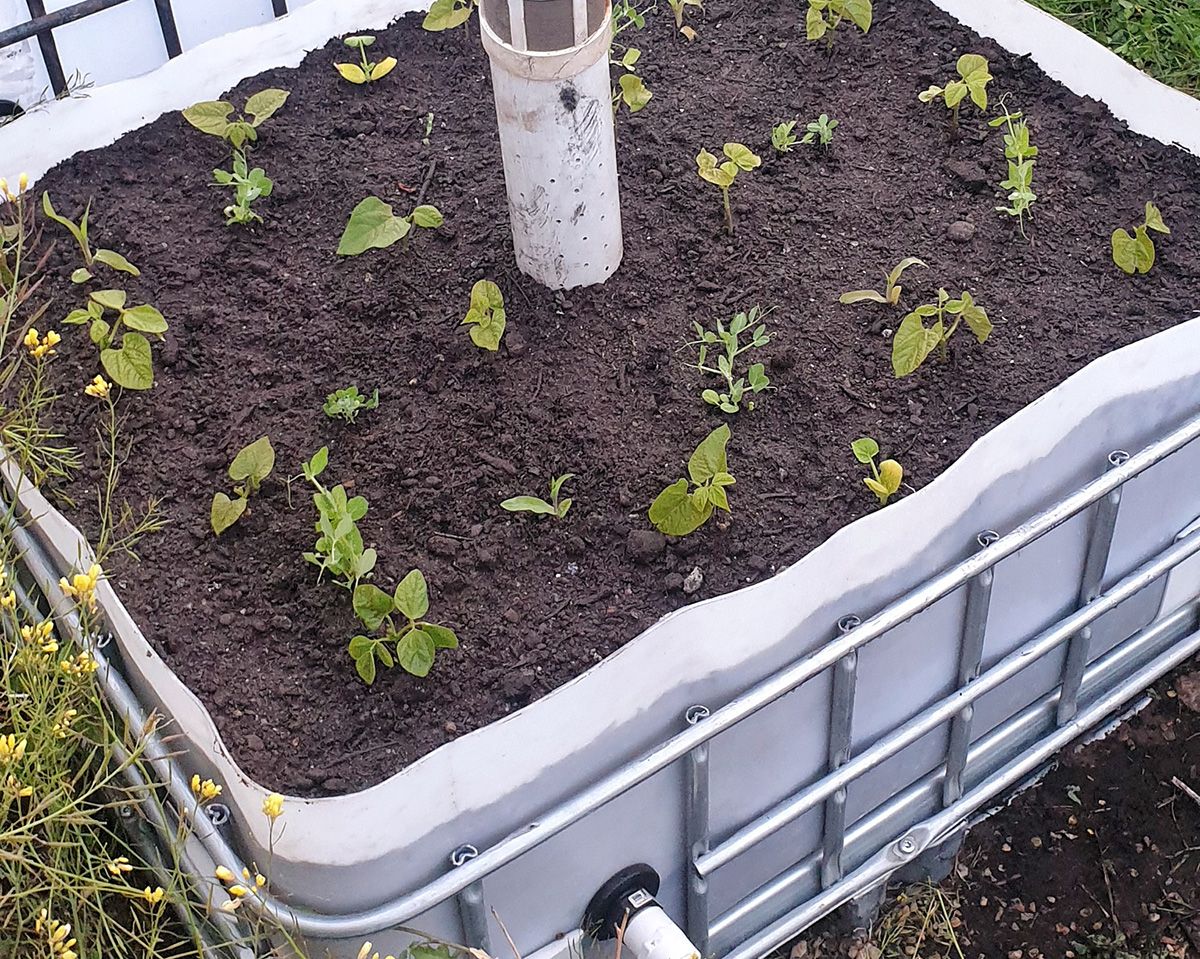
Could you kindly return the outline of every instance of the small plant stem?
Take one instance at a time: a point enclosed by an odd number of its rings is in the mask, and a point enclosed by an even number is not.
[[[730,197],[730,193],[728,188],[723,188],[722,190],[725,221],[726,229],[729,236],[734,236],[734,225]]]

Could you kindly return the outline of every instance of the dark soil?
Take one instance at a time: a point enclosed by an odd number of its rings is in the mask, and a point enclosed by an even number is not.
[[[848,442],[869,433],[904,464],[912,488],[926,484],[985,432],[1096,357],[1188,318],[1200,300],[1200,161],[1128,132],[1097,103],[1081,99],[921,0],[877,4],[870,36],[841,34],[832,57],[806,40],[795,5],[762,0],[709,0],[689,46],[662,9],[634,39],[653,101],[618,124],[626,246],[623,268],[604,286],[555,295],[517,273],[513,261],[486,60],[474,30],[428,35],[411,16],[382,32],[374,50],[404,54],[397,71],[373,90],[346,85],[331,66],[346,53],[335,40],[294,69],[273,69],[233,90],[234,101],[272,84],[292,91],[286,107],[265,125],[253,159],[277,179],[261,227],[227,229],[209,172],[225,159],[222,146],[172,114],[55,170],[45,180],[60,209],[77,212],[91,195],[93,235],[142,266],[131,297],[156,303],[170,321],[153,393],[122,398],[136,446],[125,475],[127,496],[163,495],[171,525],[114,570],[119,590],[150,640],[211,709],[225,741],[249,773],[268,786],[310,796],[375,784],[439,745],[528,703],[592,666],[674,607],[772,575],[875,506]],[[386,587],[419,566],[433,586],[433,618],[458,630],[462,649],[440,656],[428,680],[388,671],[369,689],[356,678],[345,645],[356,630],[347,593],[321,583],[300,554],[312,546],[313,508],[300,483],[288,499],[282,477],[327,443],[331,475],[371,501],[362,529],[381,557],[375,580]],[[1040,153],[1035,183],[1040,196],[1029,242],[995,209],[1005,168],[1001,140],[967,107],[961,138],[948,139],[945,108],[916,101],[967,50],[989,56],[998,96],[1027,112]],[[908,254],[930,263],[905,275],[905,305],[968,288],[996,322],[987,345],[960,334],[948,365],[893,380],[887,334],[900,312],[836,304],[838,292],[881,283],[880,274]],[[770,307],[775,340],[762,351],[775,387],[753,411],[726,418],[702,404],[700,376],[684,367],[693,318],[707,323],[758,303]],[[724,418],[732,422],[733,520],[634,558],[627,544],[655,493],[680,476],[692,447]],[[393,249],[342,261],[333,252],[351,208],[370,193],[408,209],[436,160],[425,199],[445,212],[446,226]],[[280,462],[246,520],[217,541],[208,527],[209,504],[235,451],[267,432]],[[734,185],[738,239],[723,236],[718,192],[695,176],[695,153],[744,140],[765,162]],[[1128,279],[1109,262],[1109,232],[1137,223],[1152,198],[1172,229],[1149,276]],[[493,277],[507,298],[510,327],[499,355],[481,355],[460,325],[473,281]],[[78,391],[96,370],[85,332],[72,329],[58,364],[73,439],[90,444],[96,410]],[[825,112],[840,120],[833,151],[771,155],[771,124]],[[549,475],[571,470],[575,507],[564,523],[505,514],[497,503],[516,493],[543,493]],[[349,428],[322,415],[324,395],[350,383],[381,390],[380,407]],[[50,269],[56,316],[79,304],[70,247],[60,242]],[[66,489],[82,506],[92,502],[92,473]],[[701,591],[686,597],[678,587],[694,566],[704,571]],[[436,114],[428,146],[422,117]]]

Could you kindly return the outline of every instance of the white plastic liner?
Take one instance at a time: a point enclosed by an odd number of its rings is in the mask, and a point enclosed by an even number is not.
[[[1004,531],[1100,473],[1113,446],[1135,450],[1194,413],[1200,390],[1200,321],[1192,321],[1102,358],[991,432],[927,488],[853,524],[770,581],[678,611],[575,680],[527,708],[445,746],[372,789],[339,798],[287,801],[287,831],[274,849],[275,889],[323,912],[356,911],[404,893],[444,871],[449,851],[465,841],[484,847],[536,820],[542,811],[680,729],[684,709],[697,702],[714,707],[825,642],[846,612],[870,613],[969,553],[981,527]],[[319,0],[294,15],[202,46],[145,77],[96,90],[90,101],[67,101],[0,131],[0,175],[26,170],[35,176],[77,151],[102,146],[162,113],[211,96],[270,66],[298,63],[305,51],[344,31],[379,28],[416,3]],[[596,885],[621,866],[646,860],[662,873],[664,906],[678,919],[683,856],[680,770],[666,770],[487,879],[484,891],[525,955],[574,927]],[[1146,78],[1077,33],[1015,0],[938,0],[944,8],[1019,52],[1026,52],[1077,92],[1103,99],[1136,130],[1200,149],[1197,103]],[[828,680],[822,676],[712,742],[712,825],[719,839],[822,771],[825,762]],[[859,746],[948,691],[958,647],[963,596],[955,593],[862,651],[854,737]],[[106,583],[101,594],[141,696],[168,711],[189,746],[188,767],[223,781],[246,856],[263,858],[266,822],[258,811],[265,789],[243,775],[224,748],[205,708],[153,652]],[[1080,516],[997,567],[985,666],[1074,604],[1088,521]],[[1164,546],[1196,518],[1200,449],[1188,447],[1128,485],[1105,581],[1110,582]],[[715,876],[711,888],[714,915],[817,844],[820,816],[814,812]],[[848,797],[851,820],[935,766],[945,742],[938,731],[856,784]],[[1058,664],[1053,657],[982,700],[976,711],[975,736],[1054,686]],[[1154,616],[1164,589],[1150,590],[1097,624],[1094,656]],[[66,563],[74,560],[83,544],[62,517],[32,493],[34,514]],[[451,902],[413,923],[452,937],[459,935],[458,913]],[[1185,586],[1168,585],[1171,597],[1194,595],[1194,563]],[[354,955],[358,941],[334,947],[339,955]]]

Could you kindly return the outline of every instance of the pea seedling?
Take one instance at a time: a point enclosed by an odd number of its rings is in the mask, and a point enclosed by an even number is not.
[[[721,319],[716,319],[715,330],[706,330],[697,320],[693,324],[698,339],[685,345],[698,348],[698,361],[688,366],[706,374],[722,376],[725,381],[725,391],[705,389],[701,395],[705,402],[727,413],[737,413],[747,392],[757,394],[769,388],[769,381],[763,363],[755,363],[750,366],[745,377],[735,377],[735,364],[738,357],[752,349],[767,345],[771,341],[765,325],[758,322],[770,311],[755,306],[748,313],[740,312],[735,315],[727,328]],[[706,365],[710,349],[717,352],[717,369]],[[754,400],[749,400],[746,405],[749,410],[754,410]],[[743,333],[749,337],[749,342],[739,343]]]
[[[314,528],[318,534],[313,551],[303,553],[304,560],[320,568],[319,578],[327,571],[333,575],[336,584],[350,590],[355,589],[361,580],[371,573],[377,561],[377,555],[374,549],[364,547],[362,535],[356,524],[368,511],[368,501],[362,496],[348,497],[344,486],[340,484],[328,490],[318,478],[328,465],[328,448],[323,446],[309,461],[302,464],[302,475],[315,489],[313,500],[319,514]]]
[[[162,314],[149,304],[126,308],[127,294],[123,290],[109,289],[90,293],[86,308],[74,310],[66,316],[63,322],[70,325],[89,325],[89,338],[100,351],[101,364],[111,380],[124,388],[138,391],[152,388],[154,376],[152,350],[146,335],[162,338],[168,327]],[[104,316],[110,312],[117,313],[116,319],[111,323]],[[121,338],[120,348],[112,348],[119,334]]]
[[[1011,112],[1002,100],[1003,115],[988,122],[991,128],[1005,126],[1004,142],[1009,176],[998,185],[1008,191],[1009,206],[997,206],[995,210],[1017,217],[1021,236],[1025,236],[1024,220],[1026,216],[1032,216],[1031,207],[1038,197],[1032,188],[1033,172],[1039,150],[1030,143],[1030,131],[1020,112]]]
[[[838,301],[845,306],[865,301],[874,302],[893,306],[897,305],[903,289],[899,282],[903,274],[908,268],[915,266],[928,267],[924,261],[916,257],[907,257],[899,262],[886,277],[885,291],[881,293],[873,290],[859,290],[842,293]]]
[[[375,389],[369,397],[360,394],[356,384],[328,394],[322,408],[324,413],[331,419],[339,418],[352,425],[361,411],[377,409],[379,401],[379,390]]]
[[[422,23],[423,29],[430,32],[440,32],[448,29],[452,29],[465,23],[469,20],[476,6],[476,0],[434,0],[429,9]]]
[[[218,492],[214,494],[210,512],[210,522],[214,533],[218,536],[240,519],[247,511],[249,497],[258,492],[262,483],[272,472],[275,462],[275,453],[268,436],[263,436],[246,446],[237,453],[228,470],[229,477],[235,483],[234,490],[235,497],[231,499],[225,492]]]
[[[1170,229],[1166,226],[1159,209],[1153,202],[1146,202],[1144,222],[1135,227],[1132,237],[1124,228],[1115,230],[1111,239],[1113,262],[1129,276],[1136,273],[1145,274],[1153,267],[1156,257],[1155,245],[1148,232],[1149,229],[1162,234],[1170,234]]]
[[[980,343],[985,342],[992,330],[992,325],[984,309],[978,306],[971,295],[965,290],[958,299],[951,299],[945,289],[939,289],[937,303],[922,305],[905,317],[893,337],[892,363],[895,377],[899,378],[913,373],[933,351],[937,349],[939,359],[944,363],[949,357],[948,344],[961,322],[965,322]],[[926,328],[923,321],[927,317],[935,317],[932,327]],[[947,328],[946,317],[953,317],[953,321]]]
[[[419,678],[427,676],[433,665],[437,650],[457,648],[459,644],[453,629],[424,620],[429,608],[427,581],[419,569],[414,569],[405,576],[391,595],[373,584],[359,584],[353,592],[353,611],[366,628],[373,632],[384,630],[382,639],[358,634],[349,642],[349,652],[355,663],[358,674],[369,686],[375,680],[377,660],[390,668],[393,664],[392,648],[395,652],[395,660],[405,671]],[[399,625],[394,614],[399,614]]]
[[[817,119],[810,122],[805,126],[807,131],[799,142],[812,145],[827,149],[832,143],[835,129],[840,123],[836,120],[832,120],[825,114],[821,114]]]
[[[193,126],[202,132],[225,139],[236,150],[257,141],[257,128],[283,106],[289,95],[288,91],[271,88],[258,92],[247,99],[244,114],[238,114],[236,119],[230,120],[236,108],[227,101],[206,101],[198,103],[182,111],[184,118]]]
[[[213,171],[214,185],[232,187],[234,191],[234,202],[223,209],[227,226],[236,225],[246,225],[253,222],[262,222],[262,217],[250,207],[259,198],[270,196],[273,188],[273,182],[260,166],[249,170],[246,157],[243,151],[235,149],[233,153],[232,172],[217,168]]]
[[[76,270],[71,275],[72,283],[82,283],[93,278],[92,269],[97,262],[105,265],[115,270],[135,276],[140,276],[140,270],[121,254],[109,249],[100,249],[92,250],[88,234],[88,221],[91,201],[89,200],[78,224],[55,210],[48,191],[42,195],[42,208],[46,217],[62,226],[71,234],[78,246],[85,266]]]
[[[406,250],[411,233],[417,227],[429,229],[441,226],[445,219],[437,208],[430,205],[418,205],[408,217],[395,216],[391,206],[377,197],[371,196],[361,201],[352,212],[336,251],[339,256],[355,256],[373,248],[384,249],[403,239]]]
[[[992,79],[987,59],[977,54],[964,54],[957,60],[956,69],[960,79],[948,82],[944,87],[933,85],[918,95],[918,99],[925,104],[940,98],[950,110],[950,122],[951,130],[956,132],[959,127],[960,108],[963,100],[969,95],[972,101],[981,111],[986,110],[988,101],[987,86]]]
[[[548,515],[560,520],[564,519],[573,502],[571,498],[559,498],[564,483],[573,478],[575,474],[567,473],[551,479],[549,485],[550,501],[528,495],[521,495],[504,500],[500,505],[505,510],[511,512],[528,512],[537,515]]]
[[[888,459],[876,466],[875,458],[879,453],[879,445],[872,437],[862,437],[852,442],[851,446],[855,457],[861,463],[869,466],[872,476],[864,479],[864,483],[879,500],[880,505],[886,505],[891,496],[898,491],[903,479],[903,468],[896,460]]]
[[[369,61],[366,54],[367,47],[373,45],[376,39],[373,35],[352,35],[342,41],[347,48],[359,50],[361,64],[335,63],[334,67],[343,78],[357,85],[371,84],[381,79],[393,70],[398,62],[396,58],[389,56],[378,62]]]
[[[771,133],[771,139],[772,147],[780,154],[791,152],[798,139],[793,132],[798,120],[782,121],[773,127]]]
[[[472,287],[469,308],[461,325],[470,325],[469,334],[473,343],[479,348],[494,352],[498,350],[506,325],[506,314],[502,295],[497,285],[489,280],[479,280]]]
[[[715,185],[720,189],[722,196],[726,230],[731,237],[734,233],[734,224],[730,196],[730,189],[740,171],[750,171],[761,165],[761,159],[743,144],[734,142],[724,144],[723,151],[727,159],[718,164],[717,157],[702,148],[696,158],[699,178]]]
[[[663,534],[675,536],[688,535],[707,522],[717,508],[731,512],[725,488],[735,483],[734,477],[728,470],[726,446],[731,436],[729,425],[723,423],[701,442],[689,459],[688,472],[690,479],[680,479],[663,490],[656,498],[649,509],[648,516],[652,524]]]
[[[866,35],[871,26],[873,13],[871,0],[808,0],[808,9],[806,17],[806,38],[811,41],[825,39],[828,50],[832,51],[835,33],[842,21],[847,19]]]

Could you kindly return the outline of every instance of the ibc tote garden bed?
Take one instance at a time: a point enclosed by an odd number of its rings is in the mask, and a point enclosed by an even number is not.
[[[142,269],[137,279],[119,278],[134,302],[155,304],[171,326],[155,353],[154,389],[121,397],[134,447],[123,475],[127,497],[162,496],[169,524],[109,574],[146,636],[209,707],[225,742],[246,772],[267,786],[306,796],[345,793],[380,781],[441,744],[524,705],[579,674],[675,607],[772,575],[875,506],[849,442],[870,433],[919,488],[955,460],[976,438],[1096,357],[1185,319],[1200,299],[1200,160],[1132,133],[1105,111],[926,3],[878,4],[867,36],[842,26],[831,54],[809,41],[793,6],[716,0],[686,16],[698,39],[687,42],[664,7],[632,36],[652,99],[642,110],[617,116],[626,258],[606,285],[552,294],[514,269],[486,63],[474,29],[429,35],[413,15],[378,33],[373,51],[400,58],[393,74],[366,88],[346,84],[332,67],[353,57],[335,40],[293,69],[273,69],[238,85],[227,97],[238,105],[266,86],[289,90],[289,101],[263,126],[250,158],[276,180],[273,193],[255,205],[263,224],[226,228],[211,174],[229,151],[173,114],[58,166],[39,183],[71,218],[89,201],[95,244],[119,250]],[[360,528],[380,556],[373,580],[388,589],[417,567],[432,586],[431,620],[455,628],[462,647],[440,651],[427,679],[384,669],[368,689],[345,650],[358,627],[347,596],[304,561],[315,515],[305,482],[282,482],[322,445],[330,449],[326,477],[370,502]],[[948,360],[895,379],[888,336],[904,314],[887,306],[838,304],[840,292],[867,287],[909,255],[928,263],[903,274],[905,308],[968,289],[995,324],[986,344],[959,331]],[[1003,213],[1004,144],[967,101],[958,137],[947,136],[947,110],[916,95],[950,77],[964,52],[989,59],[991,100],[1024,112],[1039,152],[1027,240]],[[687,368],[693,320],[707,325],[758,305],[775,308],[764,320],[773,339],[744,362],[763,361],[773,386],[733,416],[714,411],[700,397],[713,380]],[[654,535],[645,510],[707,433],[727,421],[732,515],[669,543]],[[334,253],[352,208],[370,194],[407,213],[418,200],[437,206],[446,221],[401,245],[344,259]],[[216,539],[208,515],[236,451],[267,434],[278,464],[241,521]],[[69,331],[52,368],[72,443],[89,447],[98,408],[80,389],[98,371],[85,329]],[[696,176],[695,153],[741,141],[764,159],[732,187],[735,236],[724,235],[719,193]],[[1151,200],[1169,225],[1149,274],[1126,277],[1110,260],[1110,232],[1138,224]],[[460,324],[475,280],[494,279],[504,296],[509,323],[498,354],[479,351]],[[78,256],[66,234],[49,227],[57,242],[47,268],[53,325],[87,295],[69,280]],[[769,145],[774,123],[826,114],[839,121],[830,150],[801,145],[779,155]],[[548,477],[568,472],[572,509],[563,521],[501,511],[499,501],[520,494],[544,495]],[[349,427],[322,414],[325,395],[352,384],[380,401]],[[57,490],[80,505],[67,515],[93,534],[94,469]]]

